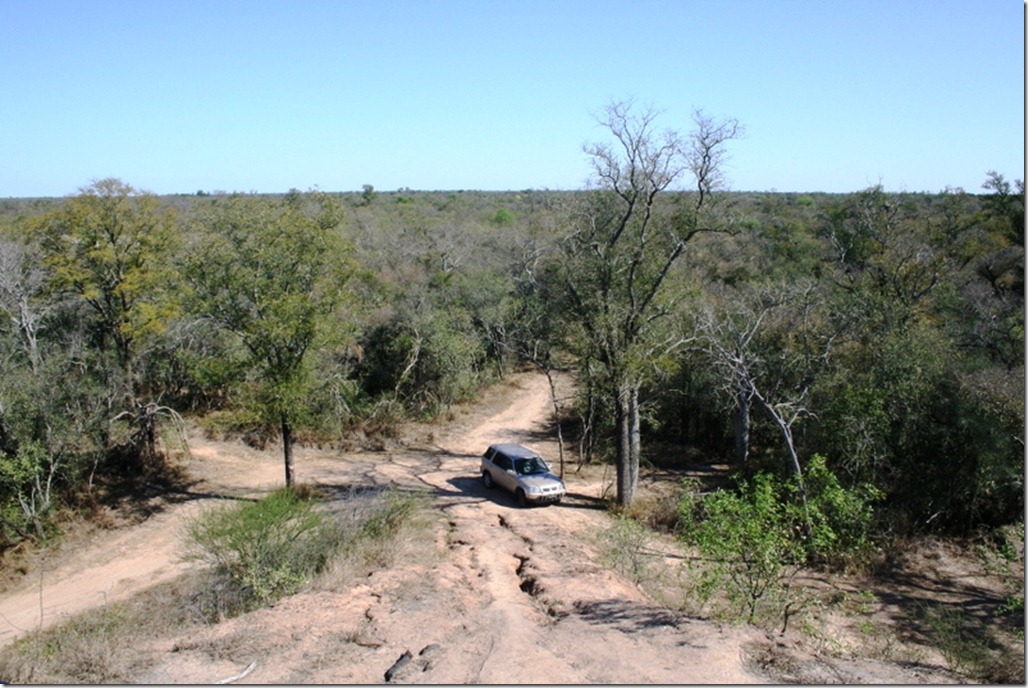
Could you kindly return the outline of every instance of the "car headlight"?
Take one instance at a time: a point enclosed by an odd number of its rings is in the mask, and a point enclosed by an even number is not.
[[[542,490],[541,489],[540,487],[536,486],[529,486],[528,491],[531,494],[540,494]]]

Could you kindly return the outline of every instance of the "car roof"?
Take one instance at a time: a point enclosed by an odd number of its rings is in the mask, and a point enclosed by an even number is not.
[[[537,452],[517,444],[492,444],[489,448],[495,451],[506,455],[512,458],[541,458]]]

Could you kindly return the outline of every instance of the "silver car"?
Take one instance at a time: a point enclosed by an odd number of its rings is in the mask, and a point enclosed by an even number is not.
[[[545,461],[535,452],[518,444],[494,444],[489,447],[483,455],[481,461],[481,471],[483,483],[488,489],[498,485],[513,493],[519,506],[524,507],[531,503],[559,503],[566,491],[563,481],[551,472]]]

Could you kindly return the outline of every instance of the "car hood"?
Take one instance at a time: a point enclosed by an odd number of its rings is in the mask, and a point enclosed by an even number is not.
[[[518,476],[518,482],[527,487],[552,487],[556,485],[563,487],[562,481],[555,475],[547,473],[547,474],[532,475],[522,476]]]

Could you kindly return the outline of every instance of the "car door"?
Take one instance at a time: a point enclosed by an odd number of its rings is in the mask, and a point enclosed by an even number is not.
[[[494,458],[494,464],[497,469],[494,476],[496,482],[505,489],[513,492],[515,488],[515,480],[512,474],[513,466],[511,458],[501,453],[497,453]]]

